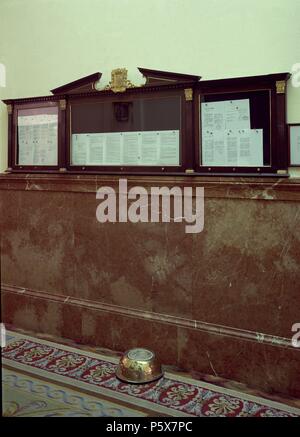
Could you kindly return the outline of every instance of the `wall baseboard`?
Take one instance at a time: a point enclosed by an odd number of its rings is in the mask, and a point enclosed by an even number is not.
[[[29,331],[38,335],[50,335],[54,338],[71,339],[74,343],[99,347],[121,352],[134,347],[144,347],[154,350],[162,363],[187,371],[194,371],[243,383],[250,387],[267,392],[275,392],[298,397],[300,393],[299,367],[300,363],[300,348],[293,347],[290,339],[256,332],[158,313],[63,295],[29,289],[2,283],[2,322],[14,328]]]
[[[259,332],[250,331],[196,320],[165,314],[125,307],[91,300],[51,293],[44,291],[39,291],[6,284],[1,284],[1,289],[3,293],[17,294],[29,297],[35,299],[39,299],[69,305],[94,311],[110,313],[150,322],[159,322],[177,327],[190,329],[204,332],[215,335],[223,336],[240,339],[257,343],[270,345],[276,347],[295,349],[292,345],[291,338],[286,338]],[[3,310],[5,316],[5,308]]]

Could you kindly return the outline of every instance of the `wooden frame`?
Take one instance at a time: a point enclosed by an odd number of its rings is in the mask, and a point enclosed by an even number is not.
[[[9,140],[9,149],[8,158],[9,168],[12,171],[29,172],[56,172],[61,169],[65,161],[64,157],[65,135],[64,136],[65,128],[65,112],[60,100],[54,99],[46,101],[41,100],[37,101],[35,100],[27,102],[18,101],[14,104],[12,112],[8,114]],[[18,113],[19,111],[39,109],[44,108],[52,108],[50,107],[57,108],[58,122],[58,134],[57,165],[20,165],[18,162]]]
[[[214,81],[202,81],[197,84],[196,98],[194,102],[194,113],[196,153],[196,169],[197,173],[206,174],[228,174],[233,175],[237,174],[248,175],[254,175],[283,174],[287,172],[288,163],[287,148],[286,113],[286,105],[285,84],[289,77],[289,73],[283,73],[264,76],[260,76],[240,78],[226,79]],[[210,167],[201,165],[200,149],[201,145],[200,126],[201,121],[200,116],[200,100],[202,96],[213,95],[236,94],[249,93],[264,91],[269,92],[270,100],[270,147],[271,165],[258,167]],[[278,84],[282,85],[281,89]]]
[[[80,173],[84,173],[95,172],[107,174],[115,173],[128,174],[170,173],[179,173],[185,171],[188,162],[187,151],[185,147],[187,130],[186,127],[186,109],[187,103],[184,98],[184,90],[180,88],[168,90],[152,91],[151,93],[149,87],[142,92],[138,92],[134,89],[120,95],[117,95],[109,93],[100,97],[98,94],[84,98],[73,96],[68,99],[67,114],[67,142],[70,146],[67,150],[67,170],[71,172]],[[177,166],[128,166],[124,165],[116,166],[89,166],[71,165],[71,137],[72,133],[71,126],[71,112],[72,104],[78,102],[82,103],[94,101],[97,102],[109,102],[113,103],[116,101],[121,102],[129,99],[134,100],[138,100],[144,98],[145,96],[153,99],[157,98],[177,96],[180,97],[180,117],[181,119],[180,134],[181,139],[180,144],[180,159],[181,165]]]
[[[295,127],[295,126],[300,128],[300,123],[293,123],[288,125],[288,158],[289,166],[292,167],[299,167],[300,165],[300,159],[298,163],[292,163],[291,160],[291,128]]]
[[[205,81],[201,81],[199,76],[188,75],[158,71],[140,68],[140,72],[146,77],[146,82],[143,86],[135,87],[127,81],[129,87],[123,92],[115,92],[110,88],[98,91],[95,84],[101,77],[101,73],[96,73],[52,90],[53,95],[44,97],[4,100],[8,108],[8,171],[14,172],[39,173],[51,173],[64,172],[74,174],[137,174],[144,175],[159,174],[180,175],[184,174],[195,175],[204,175],[287,176],[287,171],[290,158],[288,148],[288,134],[286,122],[286,83],[290,76],[289,73],[283,73],[259,76]],[[166,96],[181,96],[181,123],[180,127],[181,143],[181,166],[79,166],[71,165],[70,155],[71,145],[71,121],[70,112],[73,105],[79,103],[104,101],[109,102],[120,102],[130,99],[155,98]],[[269,112],[270,120],[270,148],[271,164],[260,168],[246,167],[214,167],[202,166],[200,160],[200,109],[199,100],[205,96],[259,92],[268,91],[270,98]],[[20,166],[17,162],[17,114],[19,109],[44,107],[49,106],[58,106],[58,130],[59,134],[58,149],[58,166]]]

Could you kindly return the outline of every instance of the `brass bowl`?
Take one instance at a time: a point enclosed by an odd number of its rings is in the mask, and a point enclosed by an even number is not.
[[[124,353],[120,360],[119,364],[116,371],[116,376],[122,381],[130,383],[134,383],[138,384],[147,383],[154,381],[162,377],[163,374],[161,366],[153,351],[148,350],[143,348],[134,348]]]

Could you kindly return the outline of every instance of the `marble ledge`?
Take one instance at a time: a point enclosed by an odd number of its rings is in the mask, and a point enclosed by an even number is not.
[[[119,179],[127,179],[128,188],[139,185],[145,187],[148,191],[155,186],[166,186],[170,188],[176,186],[183,188],[186,187],[204,187],[205,191],[205,197],[210,198],[223,198],[242,199],[265,200],[277,200],[300,201],[300,178],[247,177],[185,176],[150,176],[132,175],[128,176],[124,175],[82,175],[60,174],[28,174],[4,173],[0,175],[0,190],[25,191],[73,192],[88,193],[95,193],[97,189],[103,186],[112,186],[118,194],[119,183]]]

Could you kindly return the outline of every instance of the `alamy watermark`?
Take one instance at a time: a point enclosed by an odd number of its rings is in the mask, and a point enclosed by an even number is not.
[[[292,327],[292,332],[296,332],[295,333],[292,338],[292,346],[297,347],[295,348],[300,348],[300,323],[294,323]]]
[[[146,188],[139,186],[134,186],[128,190],[127,179],[119,179],[118,194],[113,187],[106,186],[102,187],[97,190],[96,198],[102,201],[97,207],[96,214],[97,219],[100,223],[111,222],[129,222],[134,223],[141,222],[145,223],[149,222],[153,223],[162,222],[186,222],[185,233],[198,233],[202,231],[204,227],[204,187],[196,187],[194,191],[192,187],[186,187],[182,188],[175,186],[171,188],[165,187],[151,187],[148,192]]]
[[[291,71],[292,75],[291,78],[291,82],[293,87],[298,88],[300,87],[300,63],[295,63],[297,64],[293,64]]]
[[[6,69],[4,64],[0,63],[0,87],[6,87]]]
[[[5,348],[6,346],[6,329],[4,323],[0,323],[0,344],[1,348]]]

